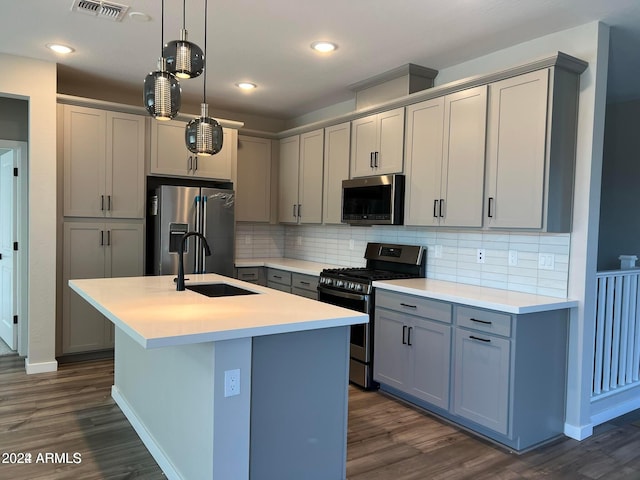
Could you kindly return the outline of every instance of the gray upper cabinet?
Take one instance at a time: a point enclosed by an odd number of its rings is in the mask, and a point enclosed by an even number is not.
[[[407,176],[405,224],[410,225],[465,227],[482,227],[487,99],[487,86],[480,86],[416,104],[407,107],[406,158],[406,170]]]
[[[344,123],[325,128],[324,139],[324,178],[323,201],[323,222],[326,224],[337,224],[341,223],[342,188],[342,181],[349,178],[350,137],[351,129],[350,122]]]
[[[64,105],[63,110],[64,208],[64,216],[81,217],[144,218],[144,171],[145,117],[131,114],[68,105]]]
[[[556,232],[570,232],[571,226],[579,80],[578,74],[557,67],[536,71],[490,84],[487,135],[487,186],[485,212],[486,226],[490,228],[520,228]]]
[[[237,221],[258,222],[270,222],[271,202],[272,142],[268,139],[239,135],[238,140],[237,163],[237,178],[235,186],[236,193],[235,212]]]
[[[352,178],[382,174],[403,173],[403,161],[405,110],[403,106],[392,110],[357,119],[352,121],[351,146],[351,162],[350,169]]]
[[[198,156],[192,153],[187,149],[185,141],[185,130],[187,122],[177,120],[161,121],[150,119],[151,142],[150,169],[150,174],[172,176],[193,177],[207,179],[228,180],[232,179],[232,168],[237,156],[237,131],[233,129],[223,128],[223,146],[220,152],[212,156]]]
[[[280,140],[279,188],[278,219],[280,223],[322,223],[323,165],[324,131],[320,129]]]

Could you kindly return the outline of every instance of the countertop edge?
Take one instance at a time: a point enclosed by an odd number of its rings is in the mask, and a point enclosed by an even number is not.
[[[265,267],[270,268],[274,268],[300,274],[315,276],[319,276],[322,270],[326,268],[342,268],[341,266],[337,265],[323,263],[304,260],[285,258],[258,258],[256,259],[239,259],[235,260],[234,264],[236,268]],[[298,262],[306,264],[309,266],[301,266],[291,265],[291,263],[295,263]]]
[[[463,305],[499,311],[514,314],[524,314],[541,312],[573,308],[577,307],[579,303],[575,300],[558,298],[556,302],[554,299],[541,303],[523,303],[519,305],[506,304],[493,301],[441,292],[434,290],[421,289],[388,283],[383,281],[373,283],[374,287],[384,290],[407,294],[430,299],[446,301]],[[520,293],[518,292],[509,292],[512,293]]]

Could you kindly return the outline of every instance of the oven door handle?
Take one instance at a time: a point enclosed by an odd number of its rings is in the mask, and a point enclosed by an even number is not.
[[[337,297],[355,300],[366,300],[368,295],[362,294],[355,294],[348,292],[346,292],[319,286],[318,288],[318,292],[328,294]]]

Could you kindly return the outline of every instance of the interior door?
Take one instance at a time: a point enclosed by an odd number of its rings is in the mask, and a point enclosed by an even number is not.
[[[17,349],[17,330],[13,323],[13,317],[15,313],[16,301],[16,287],[15,283],[16,259],[13,250],[13,245],[16,238],[16,181],[12,171],[17,165],[16,149],[0,147],[0,338],[12,349]]]

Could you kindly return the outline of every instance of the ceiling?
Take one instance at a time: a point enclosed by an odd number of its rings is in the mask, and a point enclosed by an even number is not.
[[[608,101],[640,99],[640,0],[326,0],[322,2],[306,0],[210,0],[209,4],[207,98],[211,108],[259,114],[280,119],[289,119],[314,110],[354,98],[349,85],[411,62],[438,70],[541,36],[598,20],[611,26]],[[73,0],[0,0],[4,20],[0,33],[0,52],[57,62],[60,82],[80,81],[134,92],[139,89],[142,105],[142,82],[148,72],[156,69],[161,43],[161,0],[119,0],[115,2],[129,7],[124,19],[118,22],[72,11]],[[204,48],[204,0],[186,0],[186,24],[190,40]],[[165,0],[164,41],[177,39],[181,28],[183,1]],[[203,78],[181,81],[184,102],[200,103],[203,91]],[[317,54],[309,48],[314,40],[332,40],[340,46],[333,54]],[[44,47],[49,41],[71,45],[77,51],[63,58]],[[252,81],[259,87],[250,93],[240,91],[234,84],[239,81]],[[136,21],[127,15],[132,12],[145,12],[151,19],[146,22]]]

